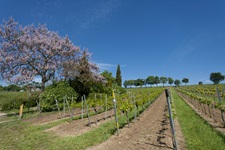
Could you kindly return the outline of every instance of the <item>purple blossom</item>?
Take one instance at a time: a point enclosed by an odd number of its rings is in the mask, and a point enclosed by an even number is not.
[[[35,76],[42,76],[42,86],[44,89],[44,84],[52,78],[56,73],[60,75],[62,71],[63,62],[76,62],[79,58],[81,54],[80,48],[76,46],[69,40],[68,35],[64,38],[59,36],[57,32],[49,31],[45,25],[39,25],[36,28],[34,25],[30,25],[23,27],[19,26],[17,22],[11,17],[8,21],[3,20],[3,24],[1,24],[0,29],[0,69],[2,78],[10,82],[16,83],[21,82],[29,82],[33,80]]]

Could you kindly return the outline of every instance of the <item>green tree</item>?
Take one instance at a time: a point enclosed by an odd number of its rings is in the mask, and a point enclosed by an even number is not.
[[[204,83],[201,81],[200,80],[198,84],[201,85]]]
[[[158,85],[160,82],[160,80],[158,76],[156,76],[154,77],[155,81],[154,83],[158,86]]]
[[[163,85],[164,88],[164,85],[167,81],[167,78],[165,77],[160,77],[160,83],[162,83]]]
[[[130,85],[129,84],[128,80],[125,80],[123,86],[124,84],[125,89],[126,88]]]
[[[154,76],[148,76],[146,80],[146,83],[151,85],[151,86],[155,84],[155,80]]]
[[[182,81],[183,83],[187,84],[189,81],[189,79],[187,78],[183,78]]]
[[[176,86],[180,86],[181,83],[180,80],[175,80],[174,83]]]
[[[14,84],[13,84],[9,85],[6,87],[7,92],[8,91],[19,91],[23,89],[19,86]]]
[[[98,67],[94,64],[89,61],[90,57],[89,53],[86,51],[84,51],[79,59],[79,61],[78,62],[70,63],[65,64],[64,69],[64,75],[69,82],[71,87],[79,94],[79,98],[80,97],[84,95],[88,96],[92,89],[95,85],[97,83],[104,83],[104,77],[103,77],[100,75],[98,75]]]
[[[140,78],[135,81],[135,86],[141,86],[141,88],[144,84],[145,80],[144,79],[140,79]]]
[[[138,85],[138,84],[137,80],[134,80],[134,83],[133,83],[136,88]]]
[[[116,81],[117,85],[121,87],[122,85],[122,78],[121,74],[120,65],[118,65],[116,73]]]
[[[113,76],[112,73],[106,70],[105,70],[100,74],[105,78],[106,82],[106,86],[108,87],[112,87],[114,83],[115,84],[116,84],[116,80]]]
[[[135,84],[135,80],[127,80],[127,86],[131,86],[130,87],[135,85],[134,82]]]
[[[132,80],[125,80],[123,85],[125,86],[123,87],[127,88],[128,86],[132,87],[130,86],[134,86],[134,82],[136,81]]]
[[[168,79],[168,84],[169,82],[170,86],[174,83],[174,81],[170,76]]]
[[[219,82],[223,81],[225,79],[224,75],[223,75],[219,72],[214,72],[210,74],[210,79],[213,83],[214,81],[214,84],[219,84]]]
[[[3,91],[4,89],[2,85],[0,85],[0,91]]]

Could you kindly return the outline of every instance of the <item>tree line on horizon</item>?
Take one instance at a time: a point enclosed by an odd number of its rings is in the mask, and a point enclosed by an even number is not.
[[[187,78],[183,78],[181,81],[177,79],[175,81],[173,78],[169,77],[168,78],[163,76],[162,77],[154,76],[149,76],[145,79],[143,79],[139,78],[135,80],[125,80],[123,85],[124,85],[125,88],[130,87],[134,87],[132,86],[139,87],[150,85],[151,86],[156,85],[157,87],[159,83],[163,84],[163,86],[168,83],[171,87],[174,83],[175,86],[180,86],[181,82],[185,84],[189,83],[189,79]],[[212,72],[209,79],[215,84],[218,84],[225,79],[225,75],[222,75],[221,72]],[[199,81],[198,84],[201,85],[204,83],[201,81]]]
[[[135,80],[125,80],[123,85],[124,85],[125,88],[134,86],[136,87],[140,86],[140,87],[149,85],[151,86],[156,85],[157,87],[159,83],[163,84],[163,86],[168,83],[171,87],[173,83],[174,84],[177,86],[178,86],[182,83],[181,82],[186,84],[190,81],[189,80],[188,78],[183,78],[182,81],[178,80],[179,79],[174,80],[173,78],[169,77],[168,78],[163,76],[162,77],[154,76],[149,76],[145,79],[143,79],[139,78]]]

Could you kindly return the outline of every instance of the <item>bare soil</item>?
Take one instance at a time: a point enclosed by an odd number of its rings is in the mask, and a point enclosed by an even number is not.
[[[5,113],[0,113],[0,117],[8,115]]]
[[[57,121],[60,121],[58,120],[69,118],[71,114],[67,111],[66,110],[65,115],[62,111],[60,112],[53,112],[49,114],[43,113],[42,113],[36,117],[28,119],[24,119],[25,122],[30,122],[34,125],[42,125]],[[79,108],[75,109],[72,109],[71,111],[73,116],[81,116],[82,110]],[[94,109],[92,108],[91,107],[90,112],[94,112]],[[85,114],[85,109],[84,112]]]
[[[224,124],[221,118],[221,114],[220,110],[212,107],[212,105],[211,105],[208,107],[207,105],[198,103],[197,101],[191,99],[187,96],[178,92],[177,92],[191,108],[202,118],[215,129],[220,132],[224,134],[225,134],[225,131]]]
[[[54,127],[49,129],[45,130],[47,132],[51,132],[56,134],[56,135],[65,137],[68,136],[77,136],[89,131],[95,128],[99,125],[103,123],[105,123],[113,118],[114,113],[113,110],[109,110],[111,111],[104,112],[100,114],[95,115],[90,117],[90,123],[92,124],[89,124],[88,118],[78,119],[80,120],[75,120],[71,122],[67,122]]]
[[[129,150],[146,149],[150,150],[165,149],[173,149],[172,142],[172,137],[171,130],[168,117],[167,118],[166,99],[165,94],[162,94],[150,107],[150,108],[143,113],[140,117],[139,120],[130,124],[130,128],[126,127],[125,127],[121,130],[120,131],[119,136],[115,135],[114,135],[106,141],[98,145],[88,148],[90,150]],[[176,136],[178,145],[178,149],[186,149],[184,139],[182,133],[180,129],[179,123],[175,119]]]

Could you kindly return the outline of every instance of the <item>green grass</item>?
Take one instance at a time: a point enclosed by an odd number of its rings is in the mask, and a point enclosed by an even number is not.
[[[27,123],[17,120],[18,121],[1,124],[0,125],[0,146],[1,144],[0,149],[84,149],[87,147],[105,140],[106,139],[111,136],[115,129],[115,126],[112,121],[102,125],[95,129],[80,136],[76,137],[62,137],[64,138],[54,135],[53,133],[49,133],[43,132],[44,130],[52,127],[56,125],[60,124],[60,122],[56,122],[41,126],[32,126],[31,124]]]
[[[99,126],[99,127],[92,130],[79,136],[73,137],[59,137],[52,133],[48,133],[42,132],[45,130],[52,127],[62,123],[66,121],[64,120],[50,123],[45,125],[39,126],[34,126],[29,123],[21,122],[23,121],[15,120],[17,121],[0,124],[0,146],[1,144],[0,149],[80,149],[85,149],[90,146],[100,143],[104,141],[114,134],[116,130],[115,125],[115,121],[113,120]],[[121,128],[125,125],[127,121],[125,116],[120,116],[119,119],[120,128]]]
[[[187,149],[192,150],[224,150],[225,148],[225,140],[224,136],[222,136],[217,132],[209,125],[199,116],[185,103],[181,97],[179,97],[172,89],[173,98],[176,112],[181,128],[183,134],[186,142]]]

